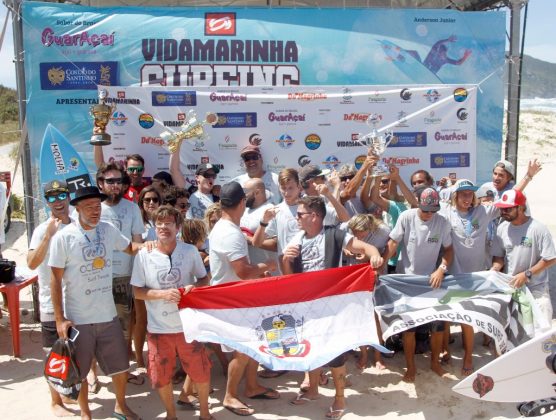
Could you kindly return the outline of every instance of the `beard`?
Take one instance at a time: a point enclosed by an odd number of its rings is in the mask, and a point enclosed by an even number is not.
[[[246,198],[246,207],[250,209],[252,209],[255,203],[255,198],[254,196],[250,196]]]

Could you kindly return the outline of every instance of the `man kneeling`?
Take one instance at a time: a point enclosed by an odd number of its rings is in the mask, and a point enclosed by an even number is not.
[[[195,246],[176,241],[176,237],[181,223],[181,214],[173,207],[165,205],[158,208],[154,216],[157,239],[157,246],[150,252],[145,249],[141,250],[135,259],[131,282],[135,298],[146,301],[149,357],[148,373],[153,387],[157,389],[165,407],[168,420],[177,418],[173,398],[172,379],[175,357],[178,356],[183,368],[197,386],[200,406],[200,419],[212,419],[209,411],[208,400],[210,377],[210,363],[203,345],[197,342],[186,343],[177,306],[182,296],[179,288],[184,288],[183,294],[187,293],[195,286],[208,285],[208,279],[204,265]]]

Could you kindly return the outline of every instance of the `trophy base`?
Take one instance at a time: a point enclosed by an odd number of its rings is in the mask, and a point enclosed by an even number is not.
[[[372,177],[381,177],[390,175],[390,171],[388,167],[382,163],[378,163],[372,170]]]
[[[106,133],[101,133],[103,134],[98,134],[92,135],[91,139],[90,140],[90,144],[94,146],[103,146],[110,145],[111,143],[111,137],[110,135]]]

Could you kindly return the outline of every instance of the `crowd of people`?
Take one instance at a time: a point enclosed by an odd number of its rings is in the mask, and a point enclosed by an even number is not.
[[[79,188],[71,200],[67,184],[61,179],[51,180],[42,189],[51,216],[33,231],[27,265],[38,272],[43,347],[48,350],[58,337],[67,338],[70,325],[80,331],[74,345],[84,384],[78,398],[82,418],[91,418],[88,397],[98,391],[97,366],[112,379],[116,399],[113,416],[119,419],[140,418],[125,402],[127,384],[142,384],[146,376],[158,393],[168,419],[176,418],[176,408],[199,409],[200,419],[212,419],[208,402],[211,370],[210,352],[217,357],[227,381],[222,406],[241,417],[255,412],[243,399],[279,399],[280,393],[259,383],[261,378],[278,376],[284,373],[268,370],[246,355],[223,346],[185,341],[177,304],[192,288],[285,274],[320,270],[368,262],[378,274],[393,273],[429,276],[431,289],[439,287],[446,275],[490,270],[504,271],[513,276],[512,286],[528,286],[547,319],[552,320],[547,268],[556,262],[556,251],[548,229],[530,216],[530,208],[523,191],[542,167],[537,160],[529,162],[526,176],[516,184],[514,165],[503,160],[494,164],[492,181],[479,187],[466,179],[442,178],[437,184],[426,170],[414,171],[407,185],[394,165],[385,173],[372,176],[378,158],[370,153],[359,169],[347,164],[332,172],[314,165],[283,169],[278,175],[265,170],[261,150],[251,144],[241,151],[246,173],[223,185],[218,185],[218,167],[207,163],[197,165],[195,186],[186,190],[185,177],[179,172],[179,150],[170,157],[170,173],[158,172],[147,182],[144,160],[140,155],[128,155],[125,167],[115,162],[105,162],[101,146],[95,146],[96,186]],[[441,363],[449,359],[450,324],[435,322],[401,333],[406,365],[405,382],[416,380],[415,354],[419,336],[430,337],[431,370],[440,376],[447,375]],[[336,394],[325,418],[340,419],[345,412],[346,354],[341,354],[322,367],[331,369]],[[293,405],[304,405],[318,397],[319,387],[326,379],[320,368],[305,374]],[[462,375],[473,373],[473,327],[462,325],[464,352]],[[50,387],[52,411],[60,417],[68,414],[65,398]],[[357,366],[363,370],[368,364],[368,348],[362,346]],[[186,376],[179,398],[174,402],[173,386]],[[375,352],[376,367],[384,368],[380,353]],[[132,358],[136,363],[135,372],[129,372]],[[239,385],[244,378],[245,386],[242,393]]]

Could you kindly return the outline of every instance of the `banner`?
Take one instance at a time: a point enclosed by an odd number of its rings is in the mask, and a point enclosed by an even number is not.
[[[188,90],[181,88],[101,87],[117,107],[107,128],[112,136],[112,145],[104,147],[105,159],[113,158],[123,162],[132,149],[146,159],[146,176],[168,169],[169,155],[160,136],[163,131],[177,132],[187,121],[186,109],[194,109],[200,122],[208,112],[218,113],[218,121],[214,126],[204,125],[206,138],[195,138],[183,142],[180,151],[181,172],[190,184],[195,184],[195,170],[199,164],[209,162],[221,168],[216,183],[222,184],[245,172],[239,151],[248,144],[260,146],[266,170],[277,172],[288,167],[298,168],[309,163],[336,170],[346,163],[359,169],[367,154],[367,146],[358,141],[359,134],[369,134],[374,128],[365,122],[372,112],[378,120],[377,132],[389,127],[394,136],[382,159],[387,164],[396,164],[405,180],[417,169],[426,169],[437,179],[450,175],[454,178],[476,179],[476,107],[477,87],[464,85],[438,85],[433,88],[422,86],[335,86],[207,88]]]
[[[517,291],[509,286],[510,276],[494,271],[479,272],[447,276],[438,289],[432,289],[429,284],[430,276],[400,275],[382,275],[374,290],[375,309],[379,315],[384,339],[412,328],[434,321],[442,321],[471,325],[476,332],[481,332],[493,338],[498,352],[503,353],[513,348],[534,336],[536,331],[546,330],[549,326],[540,314],[533,297],[526,287]]]
[[[230,283],[206,288],[194,289],[182,298],[179,306],[185,337],[189,341],[220,343],[251,357],[268,368],[275,370],[287,370],[306,371],[322,366],[342,353],[362,345],[373,345],[387,352],[378,342],[371,291],[374,283],[373,270],[368,264],[321,271]]]
[[[303,86],[343,86],[343,99],[349,103],[352,90],[358,85],[397,86],[403,88],[388,106],[400,113],[407,104],[424,98],[406,90],[414,85],[429,87],[431,101],[437,96],[434,91],[438,85],[478,85],[477,104],[477,148],[482,152],[475,164],[477,182],[490,179],[493,162],[499,161],[502,139],[504,85],[502,80],[505,56],[505,12],[460,12],[453,10],[416,9],[299,8],[101,7],[24,1],[21,8],[25,57],[25,80],[31,163],[34,173],[35,194],[39,195],[38,176],[40,141],[48,123],[53,124],[66,136],[85,161],[91,172],[95,171],[92,148],[89,143],[93,125],[88,109],[98,101],[96,86],[133,86],[163,88],[176,87],[188,92],[213,86],[240,90],[249,86],[267,87],[296,86],[303,93]],[[381,113],[386,100],[382,94],[368,96],[365,103],[357,106],[356,114]],[[462,141],[441,161],[455,163],[459,154],[468,152],[467,142]],[[197,106],[186,97],[170,99],[185,112]],[[437,114],[420,116],[431,120],[431,130],[436,120],[439,131],[451,128]],[[286,132],[277,128],[271,132],[252,131],[265,139],[276,139]],[[322,147],[335,149],[336,141],[350,141],[351,130]],[[123,144],[121,153],[134,151],[134,144]],[[225,164],[237,167],[237,160]]]

